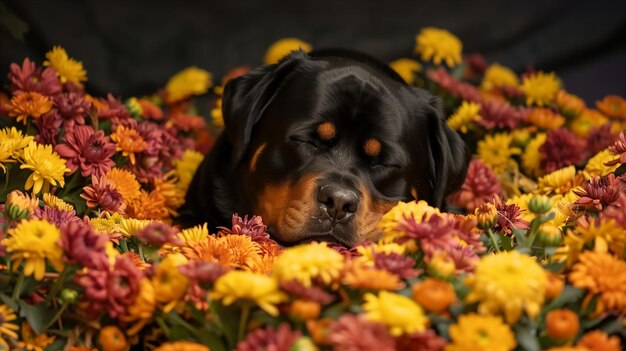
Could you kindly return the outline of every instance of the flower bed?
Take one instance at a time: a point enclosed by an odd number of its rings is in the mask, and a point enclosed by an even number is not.
[[[488,65],[479,55],[461,55],[462,42],[446,31],[427,27],[417,36],[416,53],[421,60],[403,59],[390,64],[409,82],[442,97],[450,126],[463,136],[475,153],[462,189],[447,199],[459,213],[443,213],[421,201],[400,203],[381,220],[382,239],[347,250],[317,242],[284,249],[271,240],[260,217],[233,215],[232,226],[210,234],[206,225],[183,230],[171,225],[193,175],[211,141],[204,118],[196,115],[192,97],[209,93],[211,74],[197,68],[188,68],[172,78],[163,90],[153,96],[124,99],[91,96],[82,86],[88,77],[81,63],[69,57],[63,48],[54,47],[40,66],[27,59],[10,67],[8,92],[0,95],[0,251],[0,349],[67,350],[318,350],[621,350],[626,334],[623,321],[626,313],[626,165],[626,100],[611,95],[592,107],[565,90],[554,73],[526,72],[520,76],[497,64]],[[213,127],[221,128],[219,85],[210,92],[214,98]],[[295,43],[287,40],[272,48],[266,57],[274,60]]]

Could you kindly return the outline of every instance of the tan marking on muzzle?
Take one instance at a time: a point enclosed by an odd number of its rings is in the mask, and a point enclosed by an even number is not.
[[[379,239],[382,233],[378,228],[378,224],[383,215],[396,205],[398,201],[374,201],[365,186],[360,186],[361,192],[362,194],[356,219],[356,227],[359,243],[365,242],[366,240],[375,241]]]

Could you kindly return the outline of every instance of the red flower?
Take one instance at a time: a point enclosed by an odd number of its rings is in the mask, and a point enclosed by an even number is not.
[[[481,102],[482,100],[480,90],[471,84],[459,81],[448,73],[442,66],[440,68],[432,70],[428,70],[426,74],[428,78],[436,83],[444,90],[453,96],[465,100],[476,102]]]
[[[517,127],[520,121],[521,115],[516,109],[507,102],[501,101],[495,99],[491,99],[482,102],[480,111],[481,119],[479,123],[488,129],[499,128],[504,128],[513,129]]]
[[[91,103],[84,98],[84,94],[81,92],[71,92],[58,95],[53,98],[56,106],[56,112],[65,129],[71,130],[76,126],[85,124],[85,116],[88,115],[91,109]]]
[[[574,193],[581,197],[575,201],[575,204],[591,210],[599,212],[604,208],[608,206],[617,205],[617,201],[620,195],[619,186],[620,181],[613,172],[605,177],[593,177],[583,183],[581,189],[574,190]]]
[[[330,332],[328,336],[328,340],[332,346],[334,351],[395,351],[395,346],[394,338],[388,333],[387,329],[384,325],[366,320],[362,317],[349,314],[344,314],[337,320],[332,322],[329,327]]]
[[[626,192],[621,192],[617,200],[615,201],[604,210],[603,216],[614,219],[619,225],[626,228]]]
[[[302,334],[300,331],[293,331],[287,323],[283,323],[277,328],[269,326],[265,328],[260,328],[248,334],[245,340],[239,342],[235,351],[289,351],[296,340],[300,338]]]
[[[35,124],[39,132],[35,135],[35,141],[41,144],[49,144],[55,146],[58,142],[57,138],[59,134],[59,130],[62,124],[62,122],[55,108],[54,108],[39,118],[35,120]]]
[[[250,236],[253,241],[258,242],[262,242],[271,241],[269,234],[267,232],[267,226],[263,224],[262,217],[253,215],[249,220],[246,214],[243,219],[236,213],[232,215],[231,221],[232,223],[231,229],[224,227],[217,227],[222,235],[234,234]]]
[[[414,216],[406,217],[398,223],[398,229],[405,232],[405,237],[398,240],[401,243],[408,239],[415,239],[423,252],[429,257],[434,253],[441,250],[445,251],[449,248],[458,245],[456,238],[457,228],[453,219],[436,214],[432,214],[428,219],[426,214],[420,219],[414,218]]]
[[[97,107],[98,117],[104,120],[110,120],[113,125],[123,125],[129,127],[135,127],[137,123],[130,115],[127,109],[124,104],[117,100],[113,95],[109,93],[106,100],[104,99],[98,99],[94,101],[94,105]]]
[[[80,218],[76,216],[75,211],[66,211],[59,209],[50,207],[46,205],[42,208],[36,208],[34,212],[34,217],[40,219],[44,219],[53,224],[60,226],[67,223],[72,222],[82,222]]]
[[[105,310],[112,318],[121,318],[125,316],[127,307],[134,302],[139,290],[139,283],[142,277],[142,273],[138,269],[133,263],[131,259],[125,256],[117,256],[113,269],[90,269],[85,273],[80,275],[76,278],[76,282],[84,289],[84,299],[88,306],[88,313],[93,316]]]
[[[82,222],[70,222],[60,226],[61,232],[61,245],[67,262],[77,263],[90,269],[108,269],[108,259],[105,252],[105,245],[108,240],[108,236],[95,233],[89,224]]]
[[[83,193],[79,196],[86,200],[88,208],[93,208],[98,207],[102,210],[110,213],[121,212],[125,211],[126,205],[123,201],[123,197],[114,184],[110,180],[105,177],[101,177],[99,178],[94,176],[92,179],[92,185],[83,188]]]
[[[585,160],[586,151],[585,146],[585,141],[579,139],[568,130],[563,128],[551,130],[547,133],[546,142],[538,149],[542,155],[541,160],[541,167],[548,173],[570,165],[577,165],[581,163]]]
[[[495,196],[493,201],[498,213],[496,225],[494,229],[497,231],[501,230],[508,235],[512,235],[512,229],[517,229],[526,230],[530,227],[528,222],[521,218],[523,210],[517,205],[513,204],[509,205],[502,201],[499,196]]]
[[[452,205],[467,209],[469,212],[473,212],[477,207],[486,202],[491,201],[494,195],[499,195],[501,192],[500,184],[493,170],[487,166],[480,160],[472,160],[469,165],[466,178],[460,190],[447,198]]]
[[[151,245],[158,247],[168,244],[178,245],[182,244],[182,240],[179,238],[177,236],[178,231],[174,228],[166,224],[161,222],[156,221],[149,224],[144,228],[136,233],[136,237],[142,240]]]
[[[615,165],[619,163],[626,163],[626,132],[622,131],[619,136],[619,138],[613,145],[609,147],[609,151],[614,155],[619,155],[619,157],[613,160],[606,163],[605,166],[611,166]]]
[[[431,329],[427,329],[426,331],[400,337],[397,341],[397,349],[405,351],[443,351],[447,343],[445,339],[439,336]]]
[[[613,132],[611,123],[606,123],[598,127],[592,128],[588,134],[586,139],[588,152],[593,155],[611,146],[614,142],[618,140],[618,134]]]
[[[415,278],[421,273],[420,270],[414,268],[416,263],[413,258],[396,253],[384,253],[376,252],[374,256],[374,262],[375,268],[385,270],[393,274],[398,275],[401,279]]]
[[[15,95],[25,92],[37,92],[49,96],[55,95],[61,92],[61,85],[54,70],[49,67],[42,70],[42,68],[36,68],[36,64],[25,57],[21,67],[15,63],[11,64],[10,68],[10,72],[8,76],[11,83],[11,92]]]
[[[115,153],[115,144],[111,143],[108,137],[107,138],[101,130],[95,132],[91,126],[79,126],[64,136],[66,144],[62,144],[56,145],[54,151],[67,160],[67,167],[74,172],[80,167],[82,176],[87,177],[93,175],[97,177],[102,177],[116,164],[111,158]]]
[[[182,265],[179,268],[180,273],[186,277],[191,281],[203,284],[206,283],[213,283],[220,277],[224,274],[231,270],[231,268],[223,266],[217,263],[212,262],[200,261],[192,261],[192,262]]]
[[[313,285],[311,287],[307,287],[295,280],[280,283],[280,288],[289,294],[299,299],[304,300],[314,301],[324,305],[328,304],[334,300],[333,295],[329,294],[320,288]]]

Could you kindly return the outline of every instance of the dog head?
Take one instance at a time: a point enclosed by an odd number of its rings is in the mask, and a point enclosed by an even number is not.
[[[290,244],[315,240],[335,242],[347,246],[378,238],[377,224],[384,213],[401,200],[422,199],[437,207],[443,204],[443,197],[463,184],[469,156],[465,143],[446,125],[439,99],[420,89],[406,85],[398,75],[385,65],[365,55],[350,52],[312,53],[295,52],[277,64],[265,66],[232,80],[226,85],[223,98],[223,112],[226,136],[232,147],[231,158],[232,172],[243,175],[240,189],[252,212],[262,216],[274,238],[281,243]]]

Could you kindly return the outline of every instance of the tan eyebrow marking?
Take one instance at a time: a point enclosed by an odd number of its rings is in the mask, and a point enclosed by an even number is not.
[[[317,128],[317,132],[321,139],[326,140],[330,140],[335,137],[336,133],[336,129],[334,124],[330,122],[325,122],[320,124]]]
[[[379,155],[381,151],[381,145],[380,141],[374,138],[371,138],[366,140],[363,147],[366,155],[372,157],[374,157]]]
[[[267,145],[267,143],[263,143],[254,153],[251,159],[250,166],[250,171],[253,172],[256,170],[256,165],[257,163],[259,158]]]
[[[415,187],[411,187],[410,192],[411,196],[416,200],[418,200],[418,196],[417,191]]]

